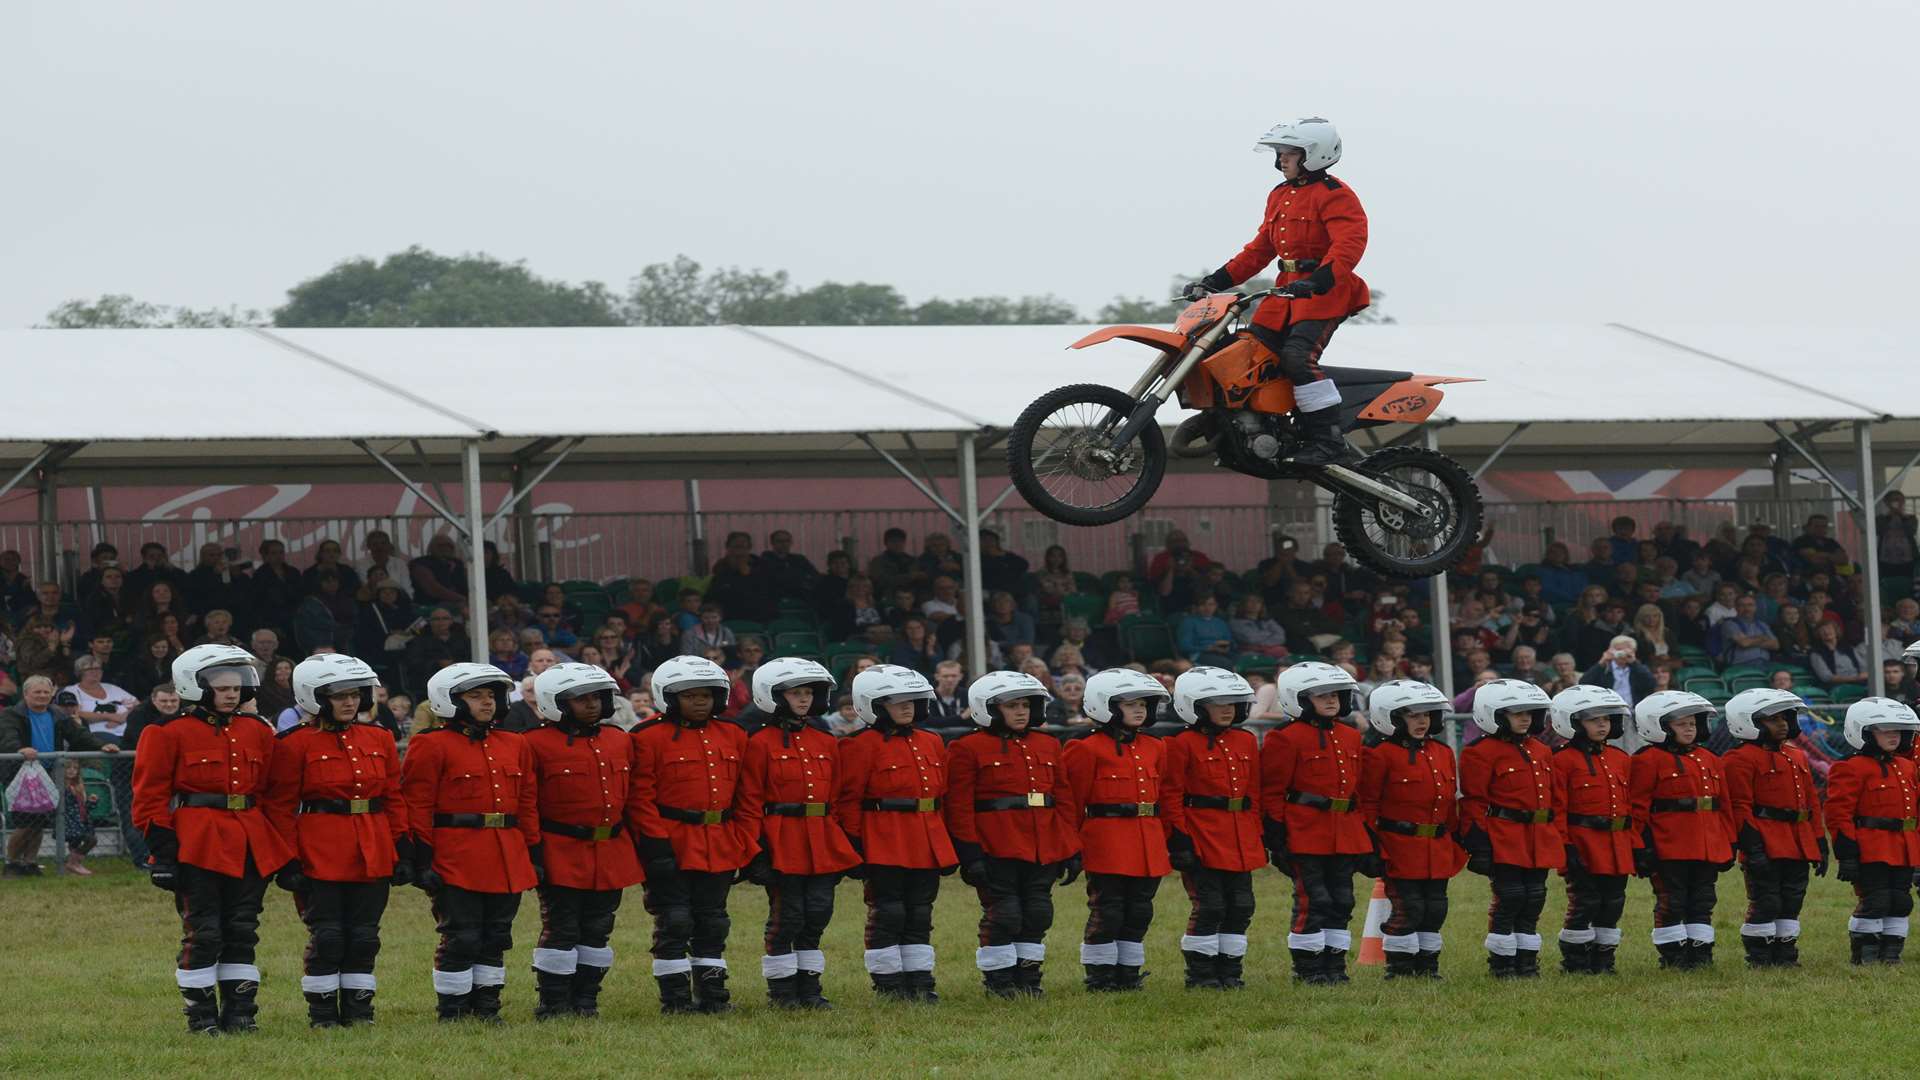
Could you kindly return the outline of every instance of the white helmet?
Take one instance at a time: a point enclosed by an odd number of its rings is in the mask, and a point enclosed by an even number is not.
[[[1913,644],[1908,645],[1903,652],[1902,661],[1908,665],[1920,665],[1920,640],[1916,640]]]
[[[1002,702],[1024,698],[1030,701],[1029,725],[1036,726],[1040,723],[1042,711],[1052,696],[1036,678],[1021,672],[1007,671],[995,671],[973,681],[968,690],[971,720],[979,727],[988,727],[999,718],[994,706]]]
[[[1670,737],[1669,723],[1673,720],[1691,716],[1711,719],[1717,711],[1706,699],[1697,694],[1684,691],[1667,690],[1651,694],[1637,703],[1634,712],[1635,728],[1640,737],[1650,745],[1664,745]],[[1705,743],[1706,731],[1703,723],[1696,735],[1696,745]]]
[[[1088,718],[1095,724],[1103,726],[1118,719],[1118,711],[1112,707],[1117,702],[1139,699],[1168,699],[1170,695],[1160,682],[1150,675],[1127,668],[1112,668],[1099,671],[1087,679],[1082,706]],[[1149,703],[1147,723],[1153,722],[1153,705]]]
[[[1910,745],[1913,731],[1920,730],[1920,717],[1908,706],[1892,699],[1881,697],[1866,697],[1848,706],[1844,722],[1844,737],[1849,745],[1858,750],[1866,749],[1866,731],[1879,728],[1893,729],[1908,733],[1902,740],[1902,749]]]
[[[1227,703],[1235,706],[1234,724],[1242,723],[1246,720],[1255,697],[1253,689],[1241,675],[1227,669],[1209,666],[1197,666],[1177,676],[1172,697],[1173,710],[1180,720],[1191,727],[1200,720],[1201,706],[1214,703]]]
[[[319,716],[328,707],[320,700],[352,690],[360,690],[360,713],[372,707],[372,687],[378,683],[378,677],[370,665],[355,657],[337,653],[313,655],[296,665],[292,674],[292,687],[295,704],[301,713],[311,716]]]
[[[770,716],[778,714],[785,708],[784,691],[810,685],[815,690],[808,716],[822,716],[830,707],[835,681],[826,668],[817,662],[797,657],[781,657],[765,662],[755,669],[752,679],[752,699],[756,708]]]
[[[663,661],[653,672],[651,686],[656,699],[661,703],[663,713],[670,717],[677,717],[677,694],[687,690],[705,688],[712,689],[716,696],[714,709],[710,716],[717,716],[724,706],[732,686],[731,680],[724,669],[712,661],[700,656],[682,655]]]
[[[1390,737],[1404,733],[1406,714],[1423,712],[1443,713],[1451,709],[1451,702],[1443,692],[1429,684],[1415,680],[1394,680],[1379,684],[1368,697],[1367,717],[1371,727],[1382,735]]]
[[[235,646],[215,644],[203,644],[187,649],[174,660],[171,669],[177,694],[184,702],[201,702],[210,688],[209,678],[217,673],[238,675],[242,704],[252,699],[261,682],[260,670],[254,656],[246,650]]]
[[[1751,741],[1761,738],[1758,721],[1785,713],[1789,718],[1789,738],[1794,732],[1793,719],[1804,706],[1802,699],[1788,691],[1770,688],[1754,688],[1742,691],[1729,700],[1725,707],[1726,729],[1734,738]]]
[[[471,715],[460,695],[482,687],[491,687],[496,700],[495,723],[504,718],[509,702],[509,692],[516,684],[508,674],[493,665],[467,662],[453,664],[439,670],[428,680],[427,695],[431,712],[444,720],[471,719]]]
[[[1254,149],[1258,151],[1276,151],[1282,147],[1299,148],[1304,154],[1303,167],[1305,171],[1316,172],[1330,168],[1340,160],[1342,150],[1340,138],[1334,126],[1327,120],[1315,116],[1276,124],[1259,139]]]
[[[878,716],[876,709],[896,700],[912,700],[915,704],[915,724],[924,722],[930,712],[934,691],[927,679],[917,671],[899,665],[875,665],[856,675],[851,685],[851,694],[857,718],[866,726],[877,724]]]
[[[1340,716],[1344,717],[1352,711],[1357,682],[1343,668],[1321,662],[1295,663],[1279,673],[1276,679],[1277,699],[1283,714],[1289,720],[1299,719],[1310,711],[1305,698],[1318,693],[1337,692],[1341,694]]]
[[[1481,686],[1475,691],[1473,702],[1473,718],[1476,726],[1489,735],[1501,734],[1503,730],[1503,714],[1512,711],[1538,712],[1528,734],[1539,735],[1545,730],[1546,714],[1551,709],[1551,701],[1545,691],[1533,683],[1515,679],[1498,679]]]
[[[1611,724],[1607,740],[1617,739],[1623,736],[1625,721],[1632,712],[1622,697],[1612,688],[1586,685],[1574,685],[1552,696],[1550,707],[1550,723],[1553,731],[1562,738],[1571,740],[1582,735],[1581,721],[1601,717],[1610,718]]]
[[[534,678],[535,709],[541,718],[550,723],[563,724],[573,721],[571,710],[565,707],[568,702],[578,696],[601,695],[601,713],[596,723],[605,723],[613,720],[613,697],[618,689],[618,682],[603,669],[591,664],[570,662],[553,665]]]

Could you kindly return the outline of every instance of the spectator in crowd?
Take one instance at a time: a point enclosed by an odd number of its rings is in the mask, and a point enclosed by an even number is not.
[[[248,648],[261,667],[263,676],[267,665],[279,657],[280,637],[273,629],[263,627],[254,631],[249,637]]]
[[[846,551],[834,548],[826,555],[826,572],[814,578],[810,593],[810,606],[817,613],[833,612],[844,598],[853,575],[852,559]]]
[[[262,682],[253,703],[258,716],[281,731],[298,721],[297,711],[294,707],[291,681],[294,661],[285,657],[275,657],[265,664]],[[296,713],[292,720],[282,723],[289,710]]]
[[[1044,724],[1078,731],[1091,730],[1092,723],[1085,713],[1084,705],[1086,682],[1084,677],[1076,673],[1058,675],[1054,681],[1052,700],[1048,702],[1044,715]]]
[[[315,549],[315,561],[302,572],[302,591],[310,595],[317,591],[319,578],[329,572],[335,576],[341,590],[351,594],[357,591],[362,579],[358,572],[343,561],[342,548],[337,540],[327,539],[320,542]]]
[[[515,636],[510,630],[496,629],[489,632],[488,640],[489,652],[487,662],[500,669],[517,680],[525,675],[529,658],[519,647]]]
[[[205,611],[201,621],[201,634],[191,644],[221,644],[244,648],[247,645],[234,634],[235,618],[233,613],[224,609],[216,608]]]
[[[1711,553],[1703,548],[1692,553],[1690,568],[1682,573],[1679,580],[1691,589],[1691,594],[1710,597],[1716,594],[1721,581],[1721,575],[1714,569]]]
[[[931,679],[936,694],[930,706],[928,726],[934,728],[961,728],[968,724],[969,708],[962,682],[964,670],[960,662],[948,660],[936,664]]]
[[[357,621],[357,607],[350,593],[343,590],[343,583],[338,574],[330,570],[324,570],[313,579],[314,589],[305,594],[296,609],[293,621],[294,640],[300,655],[305,656],[322,649],[339,649],[352,640],[352,631]]]
[[[1605,587],[1615,579],[1616,567],[1620,564],[1613,559],[1614,548],[1610,537],[1594,537],[1590,544],[1588,560],[1581,567],[1585,574],[1589,584]]]
[[[1546,605],[1536,600],[1524,600],[1518,613],[1512,616],[1512,621],[1503,635],[1500,647],[1509,654],[1521,647],[1530,647],[1537,652],[1550,647],[1555,638],[1554,630],[1548,615],[1549,610]]]
[[[21,569],[23,558],[18,550],[0,550],[0,614],[15,614],[23,611],[34,603],[34,595],[30,579]]]
[[[1768,546],[1764,538],[1749,535],[1742,544],[1739,558],[1736,562],[1736,578],[1740,572],[1738,568],[1751,564],[1752,569],[1762,576],[1774,573],[1786,574],[1791,570],[1784,560],[1776,556]]]
[[[1217,562],[1210,565],[1199,574],[1195,589],[1195,596],[1204,594],[1213,596],[1218,607],[1223,611],[1231,611],[1242,592],[1238,581],[1230,576],[1224,566]],[[1325,576],[1316,574],[1312,580],[1316,583],[1316,588],[1323,591],[1327,588]]]
[[[516,594],[518,583],[511,569],[507,566],[497,545],[493,540],[483,541],[484,579],[488,597],[498,597]]]
[[[1278,701],[1277,688],[1270,673],[1256,669],[1245,672],[1243,676],[1254,690],[1255,700],[1250,704],[1247,725],[1257,732],[1263,733],[1286,720]]]
[[[915,561],[913,580],[916,585],[923,588],[945,576],[958,580],[964,579],[964,567],[950,537],[944,533],[936,532],[928,534],[923,543],[923,552]]]
[[[124,573],[117,567],[104,567],[93,591],[83,603],[78,623],[82,634],[106,633],[118,640],[130,635],[133,599],[124,590]]]
[[[1894,602],[1892,616],[1888,624],[1890,638],[1900,643],[1903,648],[1916,640],[1920,640],[1920,601],[1910,597],[1902,597]]]
[[[938,627],[948,622],[958,622],[962,619],[961,606],[961,597],[957,581],[953,577],[942,576],[932,579],[932,595],[922,606],[922,613]]]
[[[603,657],[601,666],[613,676],[623,691],[633,685],[627,676],[638,654],[637,650],[627,637],[626,630],[621,619],[615,615],[593,633],[593,643]]]
[[[1267,615],[1264,600],[1259,593],[1250,593],[1241,599],[1237,615],[1229,624],[1234,649],[1242,653],[1254,653],[1279,659],[1288,656],[1286,632],[1280,623]]]
[[[1149,580],[1161,611],[1172,612],[1182,611],[1191,607],[1196,596],[1205,590],[1203,574],[1211,562],[1201,562],[1196,557],[1205,558],[1187,547],[1173,548],[1154,557],[1157,566],[1162,555],[1166,556],[1164,567],[1158,574],[1149,572]]]
[[[1296,653],[1324,648],[1340,636],[1341,626],[1313,602],[1313,586],[1309,580],[1296,580],[1290,587],[1286,606],[1275,613],[1275,617],[1284,629],[1288,647]]]
[[[445,607],[434,607],[428,614],[425,630],[409,641],[403,654],[402,665],[405,676],[405,686],[412,697],[424,701],[427,681],[435,672],[454,663],[468,662],[471,658],[470,644],[463,628],[455,619],[452,611]]]
[[[18,754],[31,763],[41,755],[69,751],[95,751],[118,752],[119,744],[98,738],[64,708],[54,703],[55,692],[52,680],[36,674],[22,682],[22,700],[0,712],[0,754]],[[6,845],[4,877],[37,876],[43,872],[36,858],[46,829],[51,826],[51,815],[16,813],[8,814],[11,826]],[[23,763],[0,764],[0,788],[11,782]],[[58,776],[57,768],[49,768],[49,773]]]
[[[1076,674],[1084,678],[1089,678],[1097,672],[1087,664],[1084,654],[1079,647],[1070,643],[1063,642],[1056,646],[1048,659],[1048,665],[1056,677],[1068,674]]]
[[[667,614],[664,608],[655,598],[653,581],[644,577],[633,577],[627,583],[627,599],[616,609],[626,620],[627,624],[636,634],[641,633],[651,626],[657,617]]]
[[[1823,687],[1831,688],[1844,685],[1859,685],[1867,683],[1869,677],[1864,645],[1847,645],[1842,642],[1839,627],[1830,622],[1821,622],[1815,629],[1816,643],[1809,655],[1808,663],[1816,682]]]
[[[407,560],[396,552],[395,546],[389,534],[382,530],[375,530],[368,533],[362,545],[365,555],[352,563],[352,567],[361,580],[371,582],[374,570],[378,570],[397,583],[411,581],[411,568]]]
[[[998,532],[982,529],[978,535],[982,568],[983,585],[990,592],[1007,592],[1021,602],[1026,602],[1028,589],[1026,582],[1029,564],[1025,558],[1004,548]]]
[[[1761,621],[1771,624],[1777,620],[1781,606],[1791,601],[1788,576],[1783,573],[1774,573],[1766,576],[1759,591],[1756,595],[1756,612]]]
[[[727,536],[724,556],[716,563],[706,594],[706,602],[718,605],[734,618],[764,622],[777,614],[777,601],[772,580],[761,573],[759,559],[752,553],[752,540],[749,534],[736,531]]]
[[[677,599],[678,605],[673,614],[677,631],[683,633],[697,625],[700,620],[700,610],[704,602],[704,597],[700,590],[691,588],[684,588],[679,591]]]
[[[112,673],[115,681],[135,698],[145,698],[154,686],[171,680],[171,663],[182,652],[165,636],[157,635],[149,638],[134,650],[134,654]]]
[[[1835,573],[1848,562],[1847,554],[1841,546],[1828,535],[1830,523],[1825,515],[1813,514],[1806,520],[1803,533],[1792,542],[1793,553],[1802,569],[1809,572],[1817,570]]]
[[[1049,639],[1056,637],[1065,618],[1065,598],[1078,593],[1078,584],[1071,570],[1067,552],[1061,545],[1055,544],[1044,550],[1042,568],[1035,575],[1036,624],[1038,632]]]
[[[98,587],[101,578],[106,568],[119,567],[117,547],[110,542],[99,542],[94,545],[89,553],[89,568],[81,574],[76,586],[76,598],[83,606]]]
[[[1915,701],[1914,687],[1907,676],[1906,664],[1899,657],[1890,657],[1882,661],[1884,691],[1882,695],[1912,707]]]
[[[537,704],[534,691],[534,679],[561,660],[552,649],[541,647],[529,652],[526,670],[520,677],[518,691],[499,725],[505,730],[521,733],[531,730],[544,722],[537,712]]]
[[[1261,561],[1256,567],[1257,585],[1270,610],[1283,606],[1293,581],[1306,575],[1309,569],[1306,563],[1298,558],[1298,540],[1276,530],[1274,540],[1275,554]]]
[[[1141,609],[1141,601],[1131,574],[1122,573],[1116,576],[1107,597],[1107,603],[1102,622],[1109,625],[1116,624],[1127,617],[1138,613]]]
[[[829,731],[837,737],[844,738],[858,734],[867,727],[856,712],[851,694],[841,693],[835,699],[833,709],[825,718]]]
[[[224,547],[215,541],[201,544],[197,566],[188,576],[184,587],[187,607],[204,615],[213,610],[223,610],[230,613],[250,611],[251,581],[246,570],[233,566]]]
[[[1351,610],[1362,610],[1369,602],[1378,582],[1374,576],[1351,562],[1344,544],[1333,541],[1324,545],[1321,560],[1310,567],[1311,572],[1326,577],[1328,594]]]
[[[1779,648],[1780,643],[1765,622],[1758,618],[1756,599],[1750,595],[1741,595],[1735,601],[1735,616],[1717,622],[1710,634],[1709,652],[1718,657],[1723,664],[1762,664],[1767,662]]]
[[[129,623],[135,637],[144,638],[159,631],[164,618],[170,615],[178,621],[185,621],[191,617],[184,607],[174,582],[166,580],[149,580],[139,592],[132,593],[134,600],[132,617]]]
[[[1776,643],[1774,650],[1777,658],[1784,662],[1806,664],[1816,642],[1813,624],[1807,621],[1802,605],[1789,603],[1782,607],[1778,620],[1771,629]]]
[[[1650,663],[1655,663],[1675,655],[1674,643],[1666,625],[1664,613],[1658,604],[1642,604],[1635,613],[1631,633],[1636,640],[1637,654]]]
[[[710,603],[702,605],[699,623],[682,633],[682,655],[706,655],[710,649],[726,650],[733,647],[738,641],[734,632],[723,624],[721,607]]]
[[[1111,645],[1112,631],[1104,631],[1105,641],[1095,639],[1090,626],[1084,618],[1072,617],[1062,623],[1061,644],[1071,644],[1078,648],[1088,665],[1096,671],[1118,666],[1120,662],[1118,651]]]
[[[85,856],[94,849],[98,840],[92,820],[92,814],[99,802],[99,796],[89,792],[86,787],[81,760],[67,759],[61,772],[61,784],[63,788],[64,841],[68,849],[63,871],[76,876],[91,876],[92,871],[84,866]]]
[[[490,629],[504,629],[514,636],[517,641],[521,631],[531,628],[537,628],[537,620],[530,609],[524,605],[516,594],[511,592],[495,596],[490,595],[487,623]]]
[[[73,660],[70,643],[75,631],[72,625],[62,630],[38,611],[23,621],[16,647],[16,669],[24,690],[24,680],[35,675],[64,681],[70,671]]]
[[[451,611],[464,611],[468,595],[467,568],[459,559],[457,546],[451,537],[443,534],[434,536],[428,543],[427,553],[411,560],[407,567],[414,597],[420,602],[446,606]]]
[[[71,716],[92,728],[96,725],[107,725],[119,729],[107,732],[115,738],[106,740],[117,742],[124,729],[126,715],[140,700],[118,685],[103,681],[105,673],[99,661],[90,655],[75,660],[75,682],[57,693],[55,701]]]
[[[560,607],[544,601],[536,613],[537,628],[540,630],[544,644],[559,649],[572,649],[580,643],[578,637],[566,622],[564,610]]]
[[[1680,576],[1680,566],[1672,556],[1663,555],[1656,560],[1654,566],[1654,579],[1660,590],[1659,596],[1662,601],[1671,601],[1695,594],[1696,590]]]
[[[1552,681],[1553,675],[1551,671],[1539,664],[1537,650],[1531,646],[1519,645],[1512,650],[1509,677],[1543,687]]]
[[[1577,655],[1584,662],[1596,662],[1606,652],[1612,639],[1621,636],[1630,636],[1632,628],[1626,620],[1626,607],[1622,601],[1610,598],[1600,606],[1600,614],[1581,629],[1578,639]]]
[[[989,639],[1003,646],[1019,642],[1034,644],[1036,640],[1036,632],[1033,617],[1018,609],[1016,597],[1010,592],[1000,591],[989,595],[986,616],[986,631]]]
[[[886,622],[875,598],[871,579],[864,576],[856,576],[846,582],[844,597],[826,613],[828,635],[834,640],[841,641],[852,640],[864,634],[869,628]]]
[[[1195,663],[1231,667],[1233,654],[1232,632],[1228,621],[1218,616],[1218,606],[1212,594],[1203,594],[1198,599],[1192,611],[1181,621],[1176,636],[1181,652]]]
[[[405,602],[396,583],[389,581],[381,581],[374,591],[373,602],[361,607],[357,614],[353,638],[356,655],[374,665],[386,677],[391,677],[404,652],[413,632],[420,627],[414,607]]]
[[[883,549],[868,562],[867,575],[872,581],[876,594],[890,596],[900,588],[913,588],[916,559],[907,550],[907,533],[902,529],[891,527],[884,531],[882,539]]]
[[[1573,603],[1589,583],[1583,570],[1571,565],[1568,546],[1563,542],[1556,541],[1547,545],[1540,563],[1533,572],[1540,578],[1542,593],[1546,600],[1557,607],[1564,607]]]
[[[1608,539],[1610,560],[1614,563],[1630,563],[1638,561],[1639,543],[1636,537],[1637,523],[1631,516],[1619,515],[1612,520],[1610,527],[1611,535]]]
[[[258,552],[261,562],[250,574],[248,608],[255,624],[282,629],[291,626],[293,613],[302,597],[303,583],[300,573],[287,563],[285,545],[279,540],[266,540],[259,545]]]
[[[1146,577],[1158,587],[1159,583],[1171,568],[1183,561],[1195,569],[1203,569],[1213,561],[1207,555],[1192,548],[1188,535],[1183,530],[1174,529],[1167,534],[1162,550],[1156,553],[1149,562]]]
[[[1630,707],[1654,691],[1655,678],[1652,671],[1638,660],[1636,642],[1630,635],[1618,635],[1609,642],[1604,656],[1579,679],[1582,684],[1614,689]]]
[[[78,624],[78,609],[64,603],[59,585],[52,582],[43,582],[35,587],[36,602],[31,608],[26,610],[19,621],[19,625],[24,629],[26,620],[34,616],[39,616],[63,634],[66,640],[71,640],[72,634]]]
[[[1014,669],[1033,678],[1051,693],[1055,690],[1055,680],[1045,661],[1036,656],[1029,656]]]
[[[633,655],[626,677],[629,685],[640,686],[643,677],[668,659],[682,654],[679,631],[675,622],[670,616],[660,615],[653,620],[644,635],[636,640]]]
[[[923,617],[910,617],[903,623],[900,637],[891,645],[889,663],[917,671],[931,679],[938,664],[942,661],[943,652]]]
[[[1889,577],[1913,576],[1920,543],[1916,541],[1916,526],[1920,524],[1915,515],[1906,511],[1904,494],[1898,491],[1888,492],[1875,519],[1881,575]],[[4,577],[4,553],[0,553],[0,577]]]

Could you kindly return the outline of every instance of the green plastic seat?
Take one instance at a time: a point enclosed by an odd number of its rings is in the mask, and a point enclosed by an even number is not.
[[[1178,654],[1172,631],[1163,623],[1143,622],[1130,619],[1123,621],[1121,632],[1122,642],[1131,658],[1136,662],[1145,663],[1176,658]]]
[[[1067,618],[1080,618],[1086,620],[1091,626],[1103,624],[1107,602],[1105,597],[1097,594],[1075,593],[1062,598],[1062,611]]]
[[[793,631],[775,632],[773,641],[772,656],[810,656],[818,654],[822,651],[822,644],[817,633],[810,630]]]
[[[723,620],[723,625],[737,636],[743,636],[749,634],[765,636],[767,627],[757,621],[740,619]]]
[[[1831,693],[1831,699],[1834,704],[1849,704],[1870,695],[1870,688],[1862,684],[1846,684],[1834,688]]]

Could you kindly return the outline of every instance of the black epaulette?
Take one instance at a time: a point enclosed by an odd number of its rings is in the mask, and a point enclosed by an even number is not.
[[[418,732],[411,736],[411,740],[417,740],[424,737],[439,735],[445,733],[453,733],[454,729],[449,726],[443,725],[442,726]]]
[[[187,715],[183,712],[163,717],[157,717],[147,722],[146,727],[162,727]]]
[[[1341,182],[1331,176],[1327,176],[1321,180],[1321,184],[1330,190],[1341,190],[1345,187]]]
[[[282,739],[308,728],[310,726],[303,721],[282,731],[277,732],[275,736],[276,740]]]
[[[637,733],[658,726],[665,724],[671,724],[671,722],[664,714],[642,722],[634,727],[631,733]]]
[[[273,733],[277,736],[279,733],[273,723],[256,714],[248,713],[237,713],[230,722],[241,720],[250,719],[260,723],[267,727],[269,731]]]

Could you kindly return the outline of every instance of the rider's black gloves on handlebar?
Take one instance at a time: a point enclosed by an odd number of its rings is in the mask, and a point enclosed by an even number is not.
[[[1223,267],[1194,282],[1189,282],[1183,291],[1183,296],[1190,300],[1199,299],[1209,294],[1226,291],[1234,286],[1235,282]]]
[[[1331,266],[1319,265],[1308,278],[1279,287],[1276,291],[1277,294],[1299,299],[1325,294],[1331,291],[1333,284],[1333,272]]]

